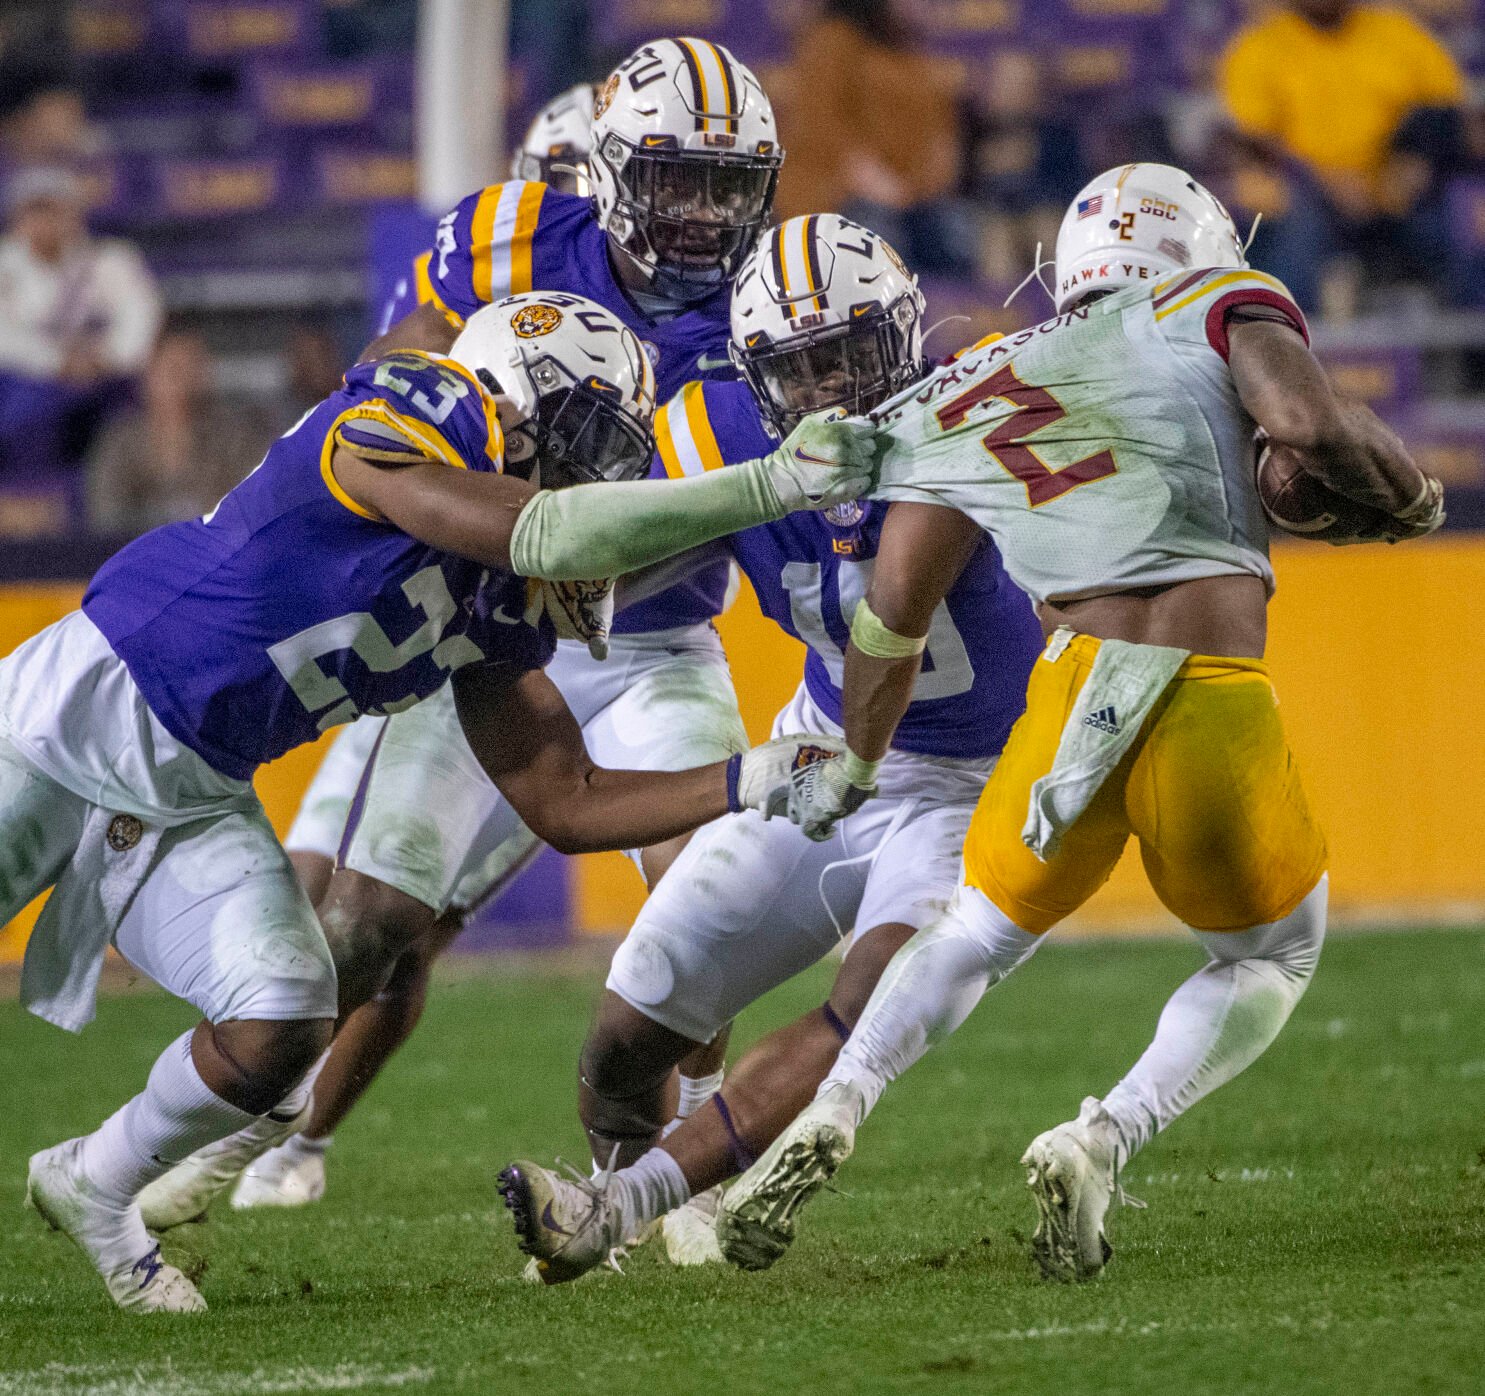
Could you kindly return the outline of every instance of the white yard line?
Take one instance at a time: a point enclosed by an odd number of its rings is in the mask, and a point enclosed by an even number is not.
[[[339,1364],[329,1367],[258,1368],[245,1372],[185,1368],[168,1363],[74,1365],[55,1362],[29,1372],[0,1372],[0,1396],[157,1396],[164,1390],[175,1396],[287,1396],[291,1393],[389,1390],[426,1385],[437,1376],[432,1368],[387,1369],[357,1364]]]

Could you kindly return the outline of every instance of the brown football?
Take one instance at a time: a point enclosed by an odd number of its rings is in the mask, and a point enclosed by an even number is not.
[[[1392,520],[1383,512],[1351,500],[1333,491],[1315,476],[1305,472],[1300,451],[1273,443],[1263,444],[1256,465],[1257,490],[1267,517],[1276,528],[1294,537],[1334,543],[1385,530]]]

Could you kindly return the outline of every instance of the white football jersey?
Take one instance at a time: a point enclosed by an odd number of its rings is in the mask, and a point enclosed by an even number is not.
[[[1121,291],[1007,338],[983,344],[878,410],[883,449],[878,497],[940,504],[962,510],[994,536],[1012,578],[1037,601],[1075,598],[1224,574],[1252,574],[1273,590],[1266,523],[1254,482],[1254,423],[1241,405],[1227,363],[1227,314],[1240,306],[1261,307],[1307,336],[1304,317],[1280,281],[1247,268],[1188,272]]]

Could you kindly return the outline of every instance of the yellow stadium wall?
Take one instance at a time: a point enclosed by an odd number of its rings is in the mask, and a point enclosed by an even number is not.
[[[1291,743],[1331,845],[1331,906],[1338,916],[1419,919],[1485,913],[1485,741],[1476,715],[1485,686],[1485,648],[1479,616],[1485,608],[1485,537],[1458,534],[1407,546],[1338,549],[1294,543],[1274,550],[1279,590],[1270,614],[1269,658]],[[750,734],[761,738],[799,680],[802,649],[765,620],[747,591],[720,623]],[[632,867],[616,854],[583,860],[575,901],[582,928],[609,931],[629,925],[643,897]],[[1076,919],[1082,927],[1131,928],[1174,924],[1150,893],[1132,845],[1110,881]]]
[[[1342,914],[1423,920],[1485,911],[1485,742],[1477,728],[1479,696],[1485,692],[1485,650],[1477,618],[1485,603],[1485,537],[1455,535],[1405,547],[1334,549],[1298,544],[1276,550],[1279,595],[1271,611],[1270,659],[1290,738],[1332,848],[1332,906]],[[750,734],[762,737],[798,682],[803,650],[762,617],[748,589],[720,622]],[[644,895],[632,864],[613,853],[577,860],[575,904],[580,929],[606,932],[628,926]],[[75,585],[0,586],[0,656],[75,606],[81,593]],[[1124,927],[1169,921],[1145,887],[1137,856],[1126,856],[1110,882],[1081,915],[1082,924]],[[261,772],[257,787],[277,828],[285,829],[320,755],[315,746],[293,753]],[[0,934],[0,960],[17,956],[32,918],[29,913]]]

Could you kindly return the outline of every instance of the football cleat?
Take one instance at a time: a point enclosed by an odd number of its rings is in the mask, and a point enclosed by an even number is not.
[[[567,1165],[570,1178],[531,1162],[518,1159],[499,1174],[499,1190],[512,1219],[520,1249],[532,1259],[525,1272],[548,1285],[571,1282],[600,1264],[611,1263],[621,1244],[620,1219],[609,1189],[610,1174],[606,1171],[591,1179]]]
[[[142,1189],[138,1201],[146,1227],[157,1233],[203,1217],[213,1201],[239,1177],[245,1168],[298,1131],[307,1120],[312,1104],[307,1100],[300,1112],[284,1118],[270,1112],[238,1132],[198,1150]]]
[[[189,1313],[206,1311],[206,1303],[194,1284],[177,1268],[161,1261],[159,1245],[147,1234],[136,1204],[122,1207],[98,1197],[82,1173],[78,1156],[81,1139],[74,1139],[33,1155],[29,1163],[26,1200],[52,1228],[68,1236],[94,1264],[116,1306],[132,1313],[174,1312]]]
[[[324,1150],[299,1150],[286,1143],[272,1149],[248,1165],[242,1172],[231,1195],[230,1204],[233,1209],[247,1209],[263,1207],[300,1207],[319,1201],[326,1191],[326,1161]]]
[[[1085,1281],[1097,1277],[1114,1253],[1103,1228],[1107,1212],[1115,1199],[1138,1208],[1145,1204],[1124,1195],[1117,1182],[1117,1135],[1112,1121],[1098,1099],[1090,1097],[1083,1101],[1078,1117],[1041,1134],[1032,1142],[1021,1159],[1040,1216],[1032,1239],[1032,1253],[1044,1278],[1061,1282]]]
[[[829,1180],[853,1151],[855,1130],[865,1110],[859,1090],[847,1083],[838,1083],[816,1098],[727,1192],[717,1215],[716,1235],[723,1258],[741,1269],[766,1270],[781,1258],[795,1237],[795,1214]]]
[[[676,1266],[695,1266],[722,1262],[724,1258],[717,1239],[716,1220],[723,1194],[721,1186],[715,1186],[690,1199],[687,1203],[669,1213],[662,1219],[661,1227],[667,1258]]]

